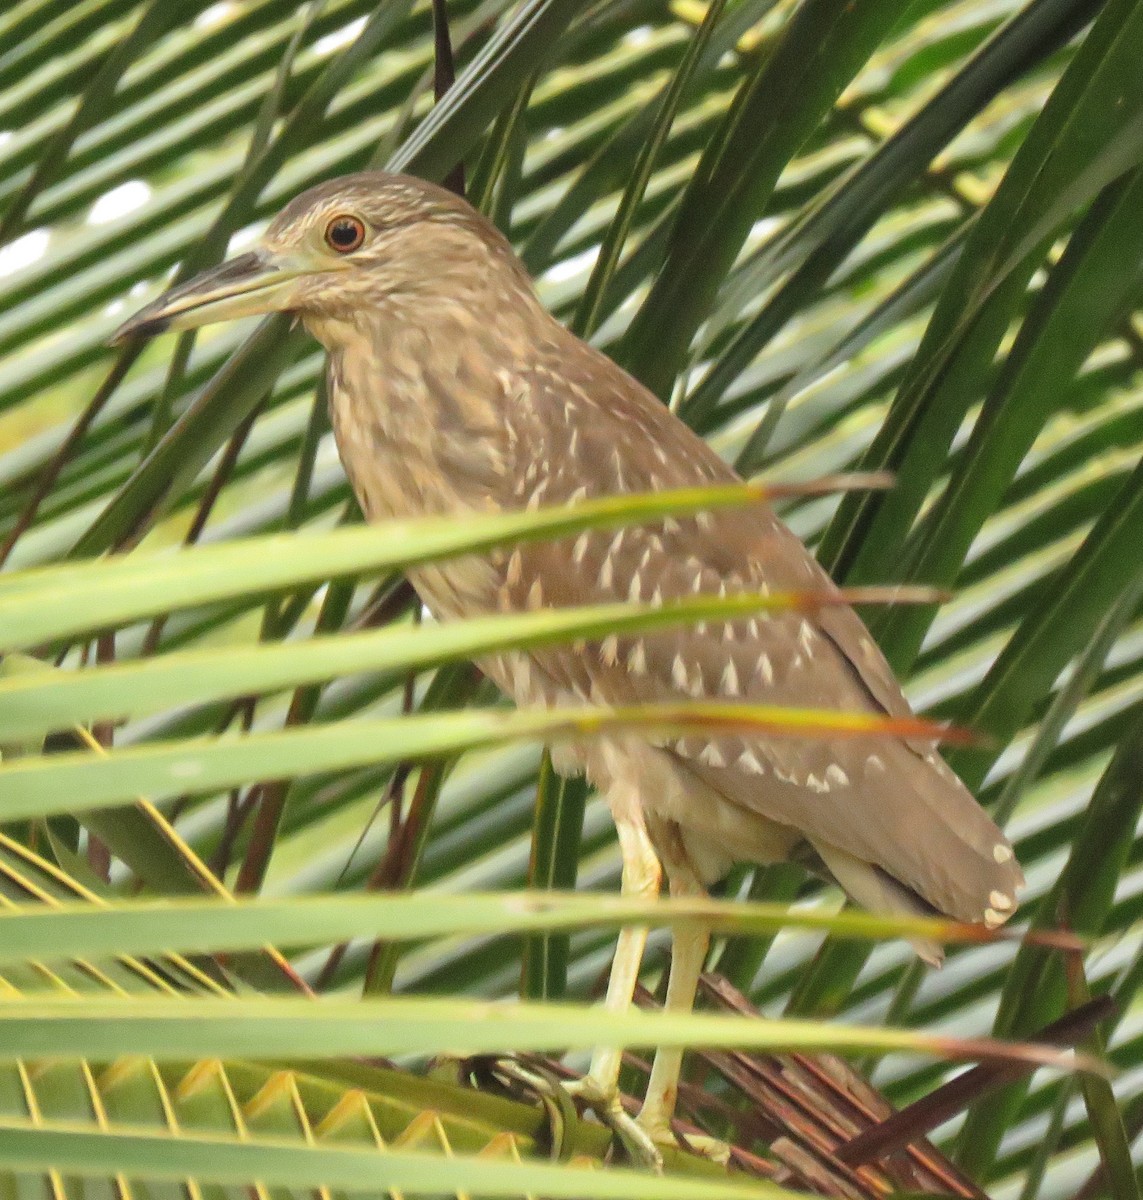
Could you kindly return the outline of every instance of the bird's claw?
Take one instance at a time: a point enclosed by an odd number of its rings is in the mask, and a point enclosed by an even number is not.
[[[469,1077],[474,1082],[490,1083],[516,1097],[538,1102],[544,1110],[547,1118],[547,1148],[551,1157],[563,1162],[572,1154],[567,1132],[575,1125],[577,1115],[574,1100],[562,1081],[541,1062],[525,1055],[475,1056],[467,1060]]]
[[[710,1135],[702,1134],[687,1134],[680,1141],[683,1148],[693,1153],[725,1167],[731,1163],[731,1147],[728,1142]]]
[[[564,1135],[574,1122],[576,1102],[592,1113],[613,1134],[629,1161],[660,1174],[664,1166],[663,1150],[682,1148],[725,1165],[729,1159],[729,1148],[726,1143],[704,1135],[677,1137],[666,1119],[646,1111],[635,1117],[628,1113],[617,1090],[610,1090],[590,1075],[572,1081],[562,1080],[526,1056],[479,1057],[468,1061],[470,1074],[477,1063],[481,1070],[472,1076],[518,1093],[525,1093],[542,1104],[548,1117],[551,1155],[562,1160],[569,1150]]]
[[[646,1128],[625,1110],[618,1092],[609,1092],[600,1086],[597,1080],[589,1076],[564,1084],[565,1090],[592,1111],[600,1121],[611,1130],[631,1161],[658,1173],[663,1171],[663,1156],[659,1142],[672,1146],[677,1143],[669,1129],[664,1130],[661,1138],[656,1137],[654,1132]]]

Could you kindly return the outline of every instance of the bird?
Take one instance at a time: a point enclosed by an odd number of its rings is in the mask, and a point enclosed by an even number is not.
[[[291,312],[326,350],[331,423],[341,460],[366,520],[501,512],[616,495],[734,483],[738,474],[674,412],[599,349],[576,336],[549,313],[506,236],[462,198],[420,178],[372,170],[323,182],[288,202],[251,249],[166,292],[119,328],[116,341],[260,314]],[[880,914],[938,914],[996,929],[1014,913],[1023,878],[1014,849],[929,740],[772,738],[739,731],[689,732],[670,737],[615,733],[552,747],[553,765],[561,774],[585,773],[611,811],[618,835],[623,893],[698,896],[739,863],[809,862],[860,906]],[[695,699],[910,715],[911,709],[888,663],[855,610],[839,603],[807,611],[778,611],[490,656],[479,666],[518,707],[609,706]],[[409,577],[425,606],[440,620],[623,600],[659,604],[685,597],[837,589],[809,551],[764,502],[619,528],[593,531],[416,568]],[[601,1117],[651,1160],[669,1143],[682,1055],[660,1047],[637,1118],[626,1115],[619,1098],[620,1050],[598,1048],[579,1092]],[[676,1012],[692,1007],[710,936],[690,925],[675,932],[665,1005]],[[618,938],[604,1004],[617,1012],[632,1004],[648,931],[628,926]],[[938,947],[917,942],[921,957],[936,963]]]

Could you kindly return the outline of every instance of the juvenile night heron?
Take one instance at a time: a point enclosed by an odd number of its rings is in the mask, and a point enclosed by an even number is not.
[[[256,248],[165,294],[122,327],[119,338],[275,311],[295,312],[327,352],[332,425],[345,469],[367,518],[509,510],[605,495],[732,482],[736,473],[638,382],[547,314],[507,240],[462,199],[415,178],[367,172],[335,180],[300,195],[274,220]],[[595,740],[556,753],[557,770],[585,771],[611,807],[622,852],[624,893],[652,895],[665,875],[672,894],[699,894],[737,862],[769,863],[797,856],[822,866],[858,904],[879,913],[938,913],[995,927],[1012,915],[1023,878],[1010,844],[928,742],[687,736],[661,744],[633,735]],[[790,612],[564,647],[501,655],[480,665],[518,705],[624,704],[690,697],[904,714],[910,710],[886,662],[852,609],[828,606],[811,615]],[[766,506],[757,506],[591,534],[416,570],[411,581],[440,619],[554,606],[833,586],[813,558]],[[682,1055],[659,1052],[637,1126],[625,1130],[645,1146],[668,1137]],[[676,937],[667,1000],[670,1008],[690,1008],[707,948],[707,936],[691,931]],[[646,931],[628,928],[620,933],[606,1003],[618,1009],[632,1002]],[[584,1091],[601,1114],[624,1128],[617,1098],[619,1052],[602,1049],[594,1058]]]

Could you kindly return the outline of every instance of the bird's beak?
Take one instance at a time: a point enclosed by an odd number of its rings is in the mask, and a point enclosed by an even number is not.
[[[205,271],[187,282],[170,290],[142,309],[116,330],[110,343],[118,344],[135,335],[152,336],[166,330],[183,330],[217,322],[287,310],[292,307],[296,282],[302,276],[312,273],[312,267],[266,250],[254,250]]]

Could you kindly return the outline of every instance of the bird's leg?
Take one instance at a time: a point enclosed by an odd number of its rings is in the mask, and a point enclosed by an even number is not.
[[[672,941],[672,953],[665,1007],[665,1012],[686,1013],[691,1012],[710,941],[709,929],[701,925],[688,924],[675,928]],[[683,1049],[664,1047],[656,1052],[643,1105],[636,1121],[654,1142],[673,1142],[670,1124],[675,1108],[683,1058]],[[707,892],[688,864],[683,854],[677,862],[672,855],[669,873],[671,895],[678,896],[704,896]]]
[[[623,1110],[618,1084],[622,1055],[621,1048],[604,1046],[594,1052],[588,1074],[569,1089],[585,1100],[600,1118],[617,1133],[634,1156],[654,1166],[661,1166],[661,1157],[641,1126]],[[639,813],[621,814],[614,809],[623,862],[621,892],[626,897],[652,897],[657,895],[661,884],[661,865]],[[623,927],[619,934],[604,1006],[608,1012],[625,1012],[631,1007],[648,934],[647,927]]]
[[[652,1140],[661,1142],[672,1140],[670,1122],[674,1112],[684,1052],[681,1048],[663,1047],[656,1052],[644,1102],[637,1119]],[[709,930],[701,927],[686,926],[676,929],[673,936],[671,965],[664,1012],[686,1014],[691,1011],[710,940]]]

